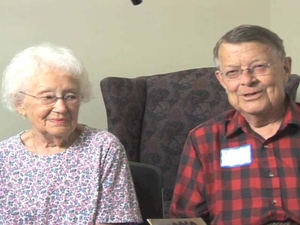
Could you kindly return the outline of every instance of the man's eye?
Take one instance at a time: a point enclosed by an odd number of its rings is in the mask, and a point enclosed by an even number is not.
[[[268,65],[264,64],[259,64],[257,65],[256,65],[252,67],[252,71],[257,74],[263,73],[266,72],[267,69],[269,68]]]
[[[266,67],[266,65],[262,64],[257,65],[253,66],[253,69],[261,69]]]
[[[226,76],[233,76],[238,74],[240,72],[237,70],[231,70],[226,72]]]

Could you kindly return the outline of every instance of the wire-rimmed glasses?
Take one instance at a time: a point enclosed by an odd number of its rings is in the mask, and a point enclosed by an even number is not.
[[[234,80],[240,78],[244,71],[247,71],[252,75],[256,76],[267,75],[272,64],[270,63],[263,63],[259,64],[256,64],[245,69],[240,68],[236,69],[232,69],[227,71],[221,72],[220,70],[220,74],[231,80]]]
[[[56,103],[58,99],[60,99],[64,101],[65,103],[74,105],[78,105],[80,102],[82,98],[82,96],[81,94],[73,93],[68,93],[63,96],[59,97],[53,94],[49,94],[38,96],[33,95],[20,91],[19,93],[23,94],[27,96],[32,97],[38,100],[39,100],[42,105],[52,105]]]

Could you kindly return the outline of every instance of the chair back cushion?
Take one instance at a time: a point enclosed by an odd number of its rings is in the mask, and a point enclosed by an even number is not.
[[[108,77],[101,80],[100,85],[101,90],[106,109],[108,130],[117,136],[125,147],[129,160],[139,162],[140,160],[140,145],[145,105],[146,97],[146,77],[142,77],[130,79],[128,78]]]
[[[197,69],[166,74],[148,77],[146,82],[147,92],[143,122],[143,127],[141,136],[140,161],[141,162],[157,166],[162,170],[164,179],[164,186],[165,200],[170,200],[172,195],[181,154],[184,143],[190,130],[199,124],[231,108],[228,102],[225,91],[216,78],[214,74],[215,68],[207,68],[203,69]]]

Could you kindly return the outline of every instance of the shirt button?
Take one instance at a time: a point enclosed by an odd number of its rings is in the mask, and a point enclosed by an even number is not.
[[[273,172],[269,172],[269,177],[274,177],[274,173]]]
[[[277,204],[277,200],[275,199],[273,199],[272,204],[275,205]]]
[[[268,149],[268,145],[263,145],[264,150],[265,149]]]

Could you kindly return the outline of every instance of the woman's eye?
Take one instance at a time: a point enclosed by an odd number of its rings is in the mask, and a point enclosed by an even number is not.
[[[77,95],[71,94],[69,94],[64,97],[66,100],[76,100],[78,98]]]
[[[53,96],[49,95],[50,96],[42,96],[43,99],[48,100],[52,100],[56,98],[57,97]]]

